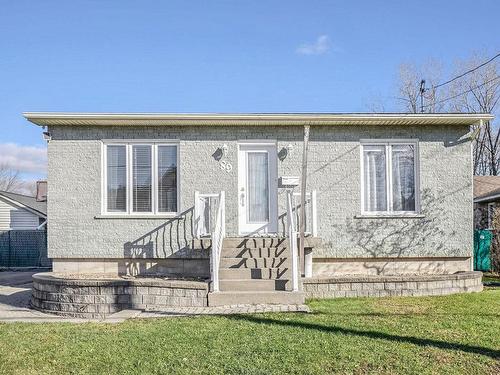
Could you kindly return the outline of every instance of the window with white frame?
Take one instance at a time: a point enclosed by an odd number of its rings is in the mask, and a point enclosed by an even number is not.
[[[104,176],[103,191],[104,201],[103,207],[105,214],[161,214],[176,213],[178,209],[178,144],[162,143],[135,142],[133,143],[104,143]]]
[[[418,141],[393,141],[362,141],[361,145],[362,159],[362,213],[371,214],[394,214],[417,213],[419,201],[418,176]]]

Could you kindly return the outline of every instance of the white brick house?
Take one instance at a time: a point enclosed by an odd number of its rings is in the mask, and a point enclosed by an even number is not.
[[[473,212],[470,126],[492,117],[486,114],[106,114],[80,113],[24,113],[28,121],[47,128],[50,139],[48,144],[49,214],[48,250],[56,272],[135,274],[155,274],[216,279],[221,290],[241,283],[240,290],[245,290],[246,278],[257,279],[266,272],[276,288],[292,288],[299,280],[290,269],[306,276],[433,274],[444,274],[471,270]],[[298,225],[305,125],[310,127],[307,157],[305,255],[299,258],[291,256],[301,248],[296,243]],[[280,255],[275,244],[286,240],[286,253]],[[260,254],[242,258],[239,250],[249,249]]]

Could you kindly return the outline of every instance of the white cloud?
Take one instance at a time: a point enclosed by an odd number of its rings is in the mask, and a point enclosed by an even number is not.
[[[22,173],[31,174],[45,174],[47,169],[47,147],[31,146],[25,146],[12,143],[0,143],[0,165],[7,165],[11,168],[17,170]]]
[[[306,55],[321,55],[325,53],[330,49],[331,45],[328,35],[320,35],[315,42],[311,43],[306,43],[301,45],[296,49],[296,53]]]

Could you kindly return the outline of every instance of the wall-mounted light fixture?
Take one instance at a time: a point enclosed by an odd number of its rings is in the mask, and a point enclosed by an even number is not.
[[[223,144],[222,146],[218,147],[212,155],[212,156],[216,161],[220,161],[223,157],[227,156],[228,152],[228,148],[227,144]]]
[[[280,161],[284,161],[288,155],[290,155],[293,149],[293,145],[292,144],[288,144],[287,146],[282,148],[278,153],[278,157]]]
[[[47,131],[45,132],[43,132],[43,139],[48,142],[51,140],[51,134]]]

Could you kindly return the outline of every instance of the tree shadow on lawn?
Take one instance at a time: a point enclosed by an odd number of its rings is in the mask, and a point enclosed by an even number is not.
[[[492,313],[464,313],[462,312],[458,313],[436,312],[427,313],[425,312],[401,312],[379,313],[370,312],[368,313],[352,313],[348,312],[344,313],[330,312],[326,313],[319,311],[310,313],[307,315],[318,315],[341,316],[373,317],[381,318],[394,317],[412,317],[410,318],[419,317],[433,317],[440,316],[444,317],[449,316],[464,316],[482,318],[487,317],[491,317],[496,319],[500,319],[500,314]]]
[[[347,335],[365,337],[373,339],[380,339],[390,341],[405,342],[424,347],[427,346],[443,349],[459,351],[486,356],[496,360],[500,358],[500,351],[489,348],[449,342],[431,339],[421,338],[410,336],[395,335],[381,332],[357,330],[333,326],[328,326],[312,323],[284,320],[273,319],[249,315],[236,315],[227,315],[227,319],[240,320],[263,324],[270,324],[288,327],[302,328],[337,334],[343,334]]]

